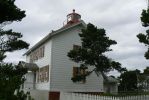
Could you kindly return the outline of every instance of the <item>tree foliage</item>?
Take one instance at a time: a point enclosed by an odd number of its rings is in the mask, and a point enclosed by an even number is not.
[[[72,81],[77,82],[75,81],[80,81],[85,78],[93,72],[94,72],[98,75],[100,73],[102,74],[105,79],[106,79],[106,76],[103,74],[110,71],[114,69],[119,70],[117,71],[121,72],[125,69],[123,68],[121,68],[121,64],[120,63],[113,60],[109,58],[104,54],[107,52],[112,51],[112,49],[110,49],[110,46],[116,44],[116,41],[109,39],[110,38],[106,36],[105,31],[104,29],[99,29],[92,24],[89,23],[85,29],[82,29],[82,31],[79,35],[82,41],[80,47],[79,45],[77,49],[73,49],[69,51],[67,56],[73,61],[77,63],[80,63],[80,68],[85,68],[90,66],[94,67],[93,70],[89,71],[84,76],[80,75],[72,78]]]
[[[27,69],[21,66],[22,65],[17,65],[7,64],[1,63],[0,66],[0,100],[21,100],[19,99],[18,99],[17,95],[14,94],[16,91],[19,95],[21,91],[20,92],[20,88],[21,84],[23,84],[25,80],[25,77],[23,76],[26,72],[27,74]]]
[[[120,82],[119,87],[119,91],[121,91],[125,92],[123,91],[128,92],[137,91],[138,90],[138,86],[137,85],[139,80],[138,79],[139,74],[140,76],[140,71],[138,70],[133,70],[131,71],[127,71],[121,74],[119,78]]]
[[[141,16],[141,21],[143,26],[145,27],[149,26],[149,9],[145,10],[143,10]]]
[[[25,16],[25,11],[22,11],[14,4],[15,0],[0,0],[0,61],[3,61],[6,56],[5,53],[7,52],[11,52],[15,50],[19,50],[21,49],[28,48],[29,44],[22,40],[21,41],[22,35],[22,34],[18,32],[13,32],[12,29],[6,30],[3,29],[3,27],[9,23],[12,23],[14,21],[21,21]]]
[[[119,78],[120,82],[119,87],[119,91],[128,92],[135,92],[146,91],[149,83],[149,77],[148,79],[149,71],[149,67],[146,67],[143,72],[144,73],[139,72],[141,71],[137,69],[135,70],[127,71],[121,74]]]
[[[149,30],[146,30],[146,34],[140,33],[136,36],[138,37],[140,43],[143,43],[148,49],[145,53],[144,55],[146,59],[149,59]],[[142,26],[147,27],[149,26],[149,9],[145,10],[143,10],[142,13],[141,17],[142,25]]]
[[[0,0],[0,14],[1,12],[0,17],[0,24],[4,23],[5,22],[21,21],[23,17],[24,18],[26,16],[25,13],[25,11],[22,11],[14,4],[15,0]]]
[[[20,64],[16,65],[8,63],[6,63],[3,61],[6,56],[5,53],[8,52],[12,52],[16,50],[20,50],[26,48],[28,48],[29,44],[22,40],[22,35],[21,33],[12,31],[12,29],[6,30],[4,30],[4,26],[5,26],[13,22],[14,21],[21,21],[26,15],[25,16],[25,11],[21,11],[15,4],[15,0],[0,0],[0,100],[25,100],[26,96],[23,91],[20,91],[20,86],[24,83],[25,79],[23,76],[26,72],[27,74],[27,69],[21,66]],[[16,93],[16,94],[13,93],[17,92]]]
[[[149,75],[149,67],[146,67],[143,72],[143,74],[148,75]]]

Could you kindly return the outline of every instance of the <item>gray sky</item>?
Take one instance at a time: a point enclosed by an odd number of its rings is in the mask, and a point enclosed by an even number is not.
[[[108,36],[112,39],[116,40],[118,44],[113,46],[112,45],[113,51],[109,53],[108,52],[109,57],[113,58],[121,63],[123,67],[127,67],[129,69],[143,69],[147,66],[149,65],[149,61],[147,61],[144,57],[144,53],[147,49],[144,45],[139,43],[137,38],[136,35],[141,32],[143,32],[147,29],[141,26],[140,15],[141,15],[142,9],[146,9],[147,5],[147,0],[16,0],[16,5],[21,9],[26,11],[26,17],[20,22],[15,22],[12,24],[8,26],[5,27],[7,28],[11,28],[15,31],[17,32],[21,32],[23,35],[23,39],[29,43],[30,43],[30,47],[31,47],[46,35],[52,31],[50,30],[56,30],[62,27],[63,23],[66,19],[67,14],[72,12],[72,9],[75,9],[77,13],[81,14],[83,20],[87,23],[91,23],[95,25],[99,28],[104,28],[106,31]],[[20,60],[26,60],[24,59],[26,58],[21,55],[27,50],[20,50],[22,51],[18,51],[11,53],[7,53],[8,57],[4,61],[11,62],[17,62]]]

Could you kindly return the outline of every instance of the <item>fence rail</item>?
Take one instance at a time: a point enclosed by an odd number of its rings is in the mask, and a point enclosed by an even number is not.
[[[96,95],[84,94],[70,93],[63,93],[63,91],[60,95],[60,100],[149,100],[149,95],[144,95],[130,96],[104,96]]]

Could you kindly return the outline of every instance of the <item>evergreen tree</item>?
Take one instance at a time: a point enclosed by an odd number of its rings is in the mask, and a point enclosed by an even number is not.
[[[14,4],[15,0],[0,0],[0,62],[2,62],[6,56],[5,53],[7,52],[11,52],[15,50],[19,50],[21,49],[28,48],[29,44],[22,40],[21,41],[22,35],[22,34],[17,32],[13,32],[12,29],[8,30],[4,30],[3,27],[8,24],[12,23],[14,21],[21,21],[25,16],[25,11],[22,11]]]
[[[123,91],[128,92],[136,91],[137,92],[138,88],[137,84],[138,86],[138,80],[139,82],[138,76],[140,75],[140,71],[138,70],[133,70],[131,71],[127,71],[121,74],[119,78],[120,82],[119,87],[119,91],[122,91],[125,92]]]
[[[27,69],[20,65],[19,64],[17,65],[2,63],[0,63],[0,100],[26,100],[24,99],[19,99],[19,97],[18,97],[19,95],[16,95],[22,93],[22,91],[20,91],[21,85],[24,83],[25,79],[23,75],[27,73]],[[26,96],[24,93],[25,97],[23,98],[26,98]],[[17,92],[16,93],[16,94],[13,93]]]
[[[23,67],[19,64],[18,65],[10,64],[6,63],[3,61],[6,56],[5,53],[8,52],[12,52],[16,50],[20,50],[26,48],[28,48],[29,44],[22,40],[21,41],[22,35],[22,34],[18,32],[13,32],[12,29],[6,30],[4,30],[4,26],[5,26],[15,21],[21,21],[25,16],[25,11],[21,11],[15,4],[15,0],[0,0],[0,100],[25,100],[26,96],[25,95],[21,90],[20,92],[20,86],[24,83],[25,79],[23,76],[26,72],[27,74],[27,69]],[[16,93],[16,94],[13,93],[17,92]],[[25,99],[22,99],[23,98]]]
[[[109,39],[110,38],[106,36],[105,31],[104,29],[99,29],[92,24],[89,23],[85,29],[82,29],[82,31],[79,35],[81,39],[81,45],[76,48],[72,48],[74,49],[69,51],[67,56],[73,61],[77,63],[80,63],[80,69],[85,69],[89,67],[93,67],[93,70],[88,71],[86,74],[81,75],[77,75],[74,77],[72,77],[72,81],[75,82],[83,80],[89,75],[93,72],[95,72],[98,76],[101,73],[104,79],[108,81],[107,76],[104,74],[114,69],[119,70],[117,71],[121,72],[125,70],[125,68],[121,68],[121,64],[118,62],[114,61],[106,56],[105,53],[113,50],[109,48],[111,47],[109,46],[116,44],[116,41]]]
[[[143,72],[143,74],[148,75],[149,75],[149,67],[146,67]]]
[[[143,43],[148,49],[145,53],[144,55],[146,59],[149,59],[149,30],[146,30],[146,34],[140,33],[136,36],[138,37],[140,43]],[[141,17],[142,25],[142,26],[147,27],[149,26],[149,9],[145,10],[143,10],[142,13]]]

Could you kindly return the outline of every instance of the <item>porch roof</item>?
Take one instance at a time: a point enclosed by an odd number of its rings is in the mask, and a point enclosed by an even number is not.
[[[40,68],[36,65],[38,64],[32,63],[25,63],[23,66],[29,70],[27,71],[36,71]]]

